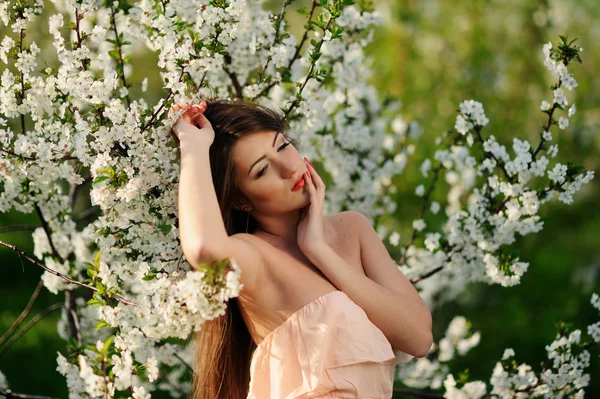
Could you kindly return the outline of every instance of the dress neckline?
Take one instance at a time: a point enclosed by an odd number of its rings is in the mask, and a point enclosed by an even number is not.
[[[287,319],[276,327],[263,338],[257,345],[256,351],[263,345],[264,341],[265,342],[292,319],[295,316],[299,313],[305,310],[312,305],[318,302],[335,293],[341,293],[347,296],[344,291],[338,290],[334,290],[324,294],[320,295],[315,298],[297,310],[292,313]]]

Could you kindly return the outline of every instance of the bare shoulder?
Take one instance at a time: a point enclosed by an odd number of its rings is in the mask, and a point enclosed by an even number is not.
[[[346,240],[350,239],[355,242],[359,239],[361,232],[365,228],[367,224],[370,225],[370,221],[363,215],[356,211],[348,210],[326,216],[326,218],[330,225],[336,238]]]
[[[251,291],[257,286],[257,282],[263,278],[265,273],[265,265],[269,258],[265,250],[264,243],[261,239],[250,234],[244,233],[237,233],[229,236],[227,248],[221,257],[231,257],[235,258],[242,271],[241,279],[243,284]]]
[[[370,220],[360,212],[352,210],[349,210],[341,212],[326,216],[328,217],[332,226],[340,233],[344,233],[348,234],[353,233],[355,234],[358,233],[368,225],[372,225],[371,224]]]

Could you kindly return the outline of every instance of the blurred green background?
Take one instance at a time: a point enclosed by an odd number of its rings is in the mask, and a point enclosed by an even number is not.
[[[416,120],[423,128],[423,134],[416,143],[416,150],[404,173],[396,179],[398,211],[383,221],[386,226],[401,233],[400,245],[405,245],[411,233],[411,224],[420,206],[420,199],[414,195],[414,188],[424,181],[419,171],[420,163],[435,152],[434,140],[442,131],[453,127],[459,102],[470,99],[482,102],[490,122],[483,132],[485,136],[492,134],[512,152],[512,137],[527,139],[536,146],[545,116],[538,108],[543,99],[551,101],[553,78],[543,65],[542,45],[551,40],[556,46],[559,34],[578,39],[576,43],[584,48],[583,64],[573,63],[569,69],[580,85],[572,92],[565,90],[569,104],[575,103],[578,109],[565,132],[553,127],[553,143],[559,143],[558,162],[573,161],[599,173],[600,80],[597,75],[600,58],[600,9],[593,0],[561,1],[524,1],[508,0],[483,2],[405,1],[377,1],[376,6],[385,17],[366,53],[372,57],[373,83],[382,95],[397,96],[403,103],[401,115]],[[481,343],[463,357],[456,357],[449,364],[454,376],[468,368],[471,379],[488,382],[494,366],[506,348],[514,348],[518,363],[527,363],[539,372],[540,362],[547,359],[545,347],[555,339],[557,322],[563,320],[582,330],[582,339],[588,340],[586,326],[598,320],[600,315],[589,302],[593,292],[600,293],[600,285],[597,278],[600,267],[600,208],[597,203],[600,187],[597,178],[575,195],[575,203],[569,206],[555,200],[543,206],[540,213],[545,227],[540,233],[520,238],[512,246],[530,266],[520,285],[510,288],[473,284],[456,302],[437,307],[433,313],[435,342],[441,338],[453,316],[462,315],[472,322],[472,330],[482,332]],[[13,391],[67,398],[66,380],[56,370],[56,351],[65,352],[65,342],[59,338],[56,327],[61,311],[54,311],[23,336],[0,360],[0,367]],[[0,256],[4,278],[0,280],[0,335],[6,331],[26,305],[43,271],[2,246]],[[156,55],[142,52],[134,54],[133,65],[144,65],[143,75],[129,79],[137,84],[130,92],[139,96],[139,84],[145,76],[149,76],[149,91],[144,96],[149,103],[155,103],[160,95],[158,73],[147,66],[156,64]],[[26,41],[35,40],[42,49],[51,49],[47,17],[52,11],[50,2],[45,2],[50,6],[28,34]],[[593,349],[586,398],[600,397],[600,367],[597,349]],[[37,216],[12,213],[0,214],[0,226],[39,225]],[[0,233],[0,238],[32,254],[33,248],[30,232]],[[63,302],[64,295],[53,295],[44,288],[28,319],[53,303]],[[288,12],[292,32],[299,36],[303,20],[295,12]],[[435,199],[444,204],[446,186],[436,189]],[[399,248],[386,243],[394,258],[399,259]],[[280,1],[268,1],[266,7],[279,11]],[[291,11],[309,2],[301,1],[292,6]],[[440,220],[426,219],[431,228]],[[4,27],[1,33],[15,36]]]

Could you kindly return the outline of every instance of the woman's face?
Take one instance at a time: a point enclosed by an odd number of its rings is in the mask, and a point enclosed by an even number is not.
[[[309,204],[309,195],[305,187],[291,191],[297,179],[307,171],[307,167],[301,155],[292,144],[288,142],[280,132],[265,130],[245,136],[238,140],[233,150],[233,157],[236,167],[236,178],[240,191],[250,201],[251,209],[265,214],[278,214],[300,209]]]

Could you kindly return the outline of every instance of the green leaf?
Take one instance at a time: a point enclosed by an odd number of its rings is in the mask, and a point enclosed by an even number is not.
[[[94,261],[94,268],[99,269],[100,265],[100,263],[101,251],[98,251],[95,256]]]
[[[98,330],[105,327],[109,327],[110,326],[107,322],[103,321],[100,321],[96,324],[95,329],[96,330]]]
[[[99,305],[105,305],[105,301],[97,299],[98,298],[93,298],[89,300],[86,303],[90,305],[98,304]]]
[[[115,60],[119,61],[120,57],[119,58],[119,54],[117,50],[110,50],[108,53],[110,57],[114,59]]]
[[[111,336],[105,341],[103,349],[103,353],[107,353],[109,349],[113,342],[114,338],[114,336]]]
[[[94,180],[92,184],[95,185],[96,185],[102,182],[103,181],[107,180],[111,177],[105,176],[100,176],[95,179]]]
[[[161,232],[165,235],[167,235],[172,229],[172,225],[170,224],[159,224],[158,227]]]

